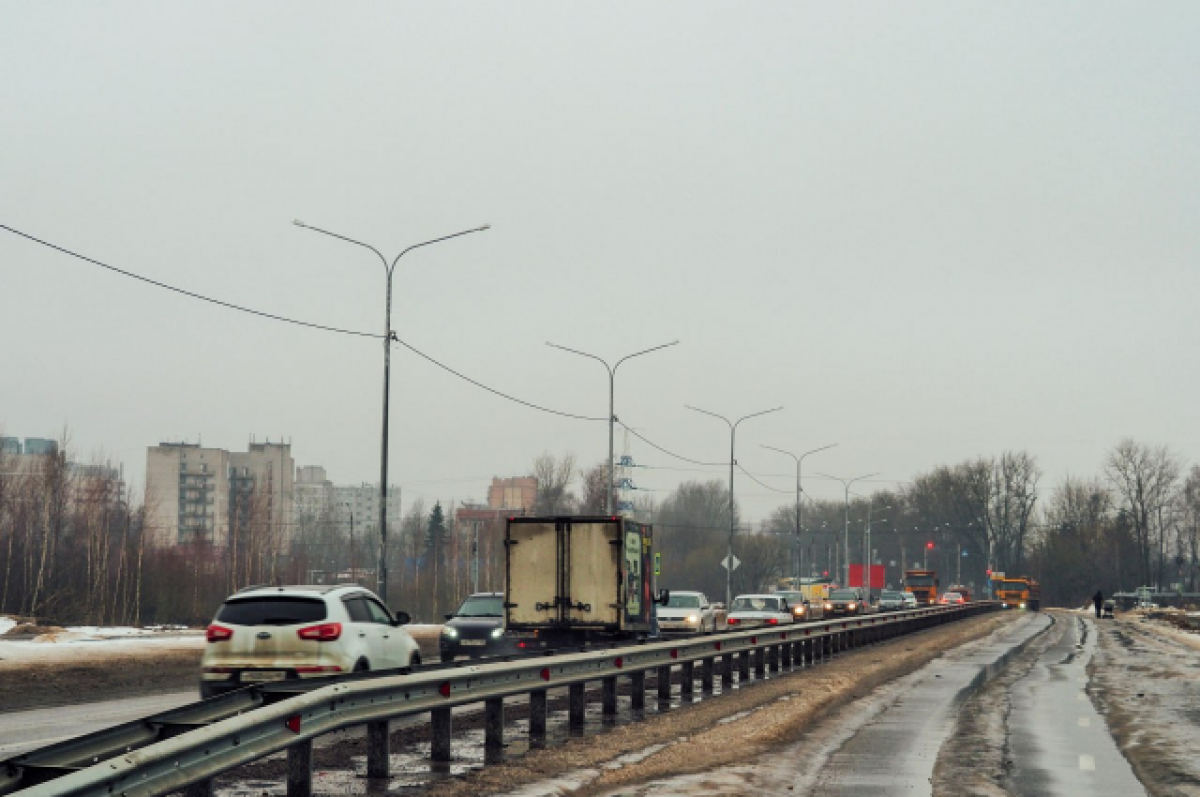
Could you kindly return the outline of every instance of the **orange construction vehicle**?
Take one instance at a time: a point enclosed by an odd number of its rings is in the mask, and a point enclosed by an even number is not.
[[[1005,573],[992,573],[992,579],[993,593],[996,600],[1000,601],[1005,608],[1017,608],[1032,611],[1040,611],[1040,586],[1037,581],[1027,576],[1008,577]]]
[[[972,599],[970,587],[960,584],[958,585],[952,585],[946,589],[947,592],[954,592],[960,594],[963,598],[965,602],[970,602]]]
[[[939,583],[934,570],[906,570],[904,577],[904,586],[905,590],[914,594],[919,605],[935,605],[938,598],[938,589]]]

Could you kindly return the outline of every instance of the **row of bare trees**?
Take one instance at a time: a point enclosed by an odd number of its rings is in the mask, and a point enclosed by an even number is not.
[[[799,539],[792,500],[781,487],[781,506],[760,524],[745,524],[734,501],[732,549],[740,564],[731,579],[734,593],[767,588],[790,575],[827,575],[839,581],[847,561],[883,564],[887,582],[898,587],[904,567],[926,564],[939,571],[943,585],[960,580],[982,591],[989,569],[1038,577],[1046,604],[1079,605],[1098,588],[1108,593],[1144,586],[1195,593],[1200,585],[1200,465],[1187,470],[1168,448],[1124,439],[1109,451],[1095,479],[1068,478],[1043,496],[1040,467],[1029,452],[1013,451],[934,468],[903,487],[854,496],[850,502],[805,500]],[[285,552],[280,529],[265,520],[262,498],[252,491],[236,500],[223,546],[201,539],[168,548],[153,545],[145,508],[100,469],[71,467],[65,452],[16,463],[15,457],[0,453],[0,613],[92,624],[205,623],[224,596],[250,583],[307,582],[315,572],[349,573],[372,586],[378,541],[353,538],[331,509],[298,528]],[[503,521],[458,522],[450,509],[417,500],[408,509],[388,551],[390,602],[420,620],[437,621],[475,587],[475,562],[480,590],[500,590],[503,585]],[[730,500],[725,480],[687,482],[661,500],[640,502],[637,515],[653,522],[663,566],[659,587],[703,590],[715,600],[724,597],[727,576],[721,564],[730,543]],[[604,462],[582,471],[572,457],[544,454],[530,468],[539,485],[535,514],[603,513],[608,475]],[[871,521],[870,552],[864,551],[867,520]]]

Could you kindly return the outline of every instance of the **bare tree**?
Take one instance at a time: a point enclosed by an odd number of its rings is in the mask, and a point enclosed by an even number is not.
[[[582,514],[599,515],[605,513],[607,506],[607,492],[613,493],[612,502],[614,507],[616,504],[615,489],[609,485],[609,469],[606,462],[601,461],[590,469],[580,471],[583,495],[577,510]]]
[[[537,480],[537,493],[534,506],[534,515],[560,515],[573,513],[576,506],[576,497],[569,489],[576,472],[575,455],[568,453],[557,459],[547,451],[535,460],[531,476]]]
[[[1109,452],[1104,469],[1106,476],[1116,491],[1138,546],[1141,583],[1146,586],[1152,583],[1154,575],[1152,555],[1157,544],[1164,543],[1161,513],[1170,503],[1181,469],[1179,461],[1165,446],[1154,447],[1126,438]]]

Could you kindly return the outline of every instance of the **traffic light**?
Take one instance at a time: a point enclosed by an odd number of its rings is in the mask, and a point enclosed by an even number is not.
[[[930,542],[927,542],[926,547],[927,549],[931,550],[934,548],[934,544],[932,541],[928,541]]]
[[[829,572],[830,571],[826,570],[824,571],[823,572],[823,577],[827,577],[829,576]]]
[[[990,578],[992,574],[992,569],[988,568],[986,571],[986,575]]]

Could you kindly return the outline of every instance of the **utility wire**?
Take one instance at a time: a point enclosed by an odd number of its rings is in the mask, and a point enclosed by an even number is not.
[[[614,417],[614,420],[633,435],[659,451],[677,459],[697,465],[710,466],[721,466],[729,463],[711,462],[705,462],[692,459],[676,454],[656,444],[645,437],[619,419]]]
[[[355,336],[382,339],[383,335],[333,327],[280,316],[227,302],[180,288],[116,267],[49,242],[0,223],[0,228],[46,247],[121,275],[180,294],[231,309],[274,320],[315,329]],[[602,421],[607,418],[586,416],[551,409],[514,397],[476,381],[440,362],[397,337],[393,331],[393,340],[434,365],[480,388],[513,402],[548,413],[581,420]]]
[[[381,339],[383,335],[359,331],[343,329],[285,317],[256,310],[227,302],[163,283],[102,262],[41,239],[0,223],[0,228],[54,250],[121,275],[190,297],[228,308],[270,319],[301,326],[348,335]]]
[[[432,364],[482,389],[519,404],[545,412],[565,417],[590,421],[604,421],[608,418],[600,417],[586,416],[550,409],[512,396],[490,387],[467,376],[440,362],[404,341],[393,335],[393,340]]]
[[[745,475],[757,484],[764,488],[777,493],[790,493],[794,491],[775,488],[763,483],[756,478],[739,463],[735,463],[739,469]]]

